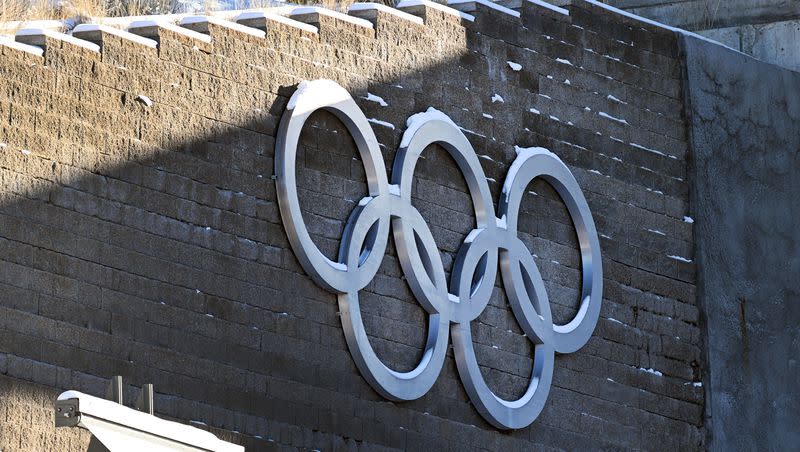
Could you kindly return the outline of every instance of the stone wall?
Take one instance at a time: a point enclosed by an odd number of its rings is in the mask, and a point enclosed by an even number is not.
[[[104,32],[95,37],[99,51],[49,36],[41,43],[43,55],[0,45],[0,369],[5,376],[0,396],[9,401],[20,391],[37,391],[40,409],[63,388],[103,396],[109,376],[120,374],[129,385],[155,384],[157,414],[208,427],[252,448],[478,449],[701,448],[705,442],[703,364],[695,282],[693,227],[688,216],[687,142],[678,43],[674,34],[634,23],[587,3],[573,1],[567,17],[531,3],[522,5],[521,19],[478,4],[473,23],[446,9],[421,6],[411,11],[425,19],[422,25],[386,12],[377,12],[372,28],[320,13],[293,17],[318,26],[318,34],[276,21],[266,22],[266,39],[210,23],[210,41],[163,28],[145,31],[159,42],[157,49]],[[290,251],[277,206],[273,174],[274,137],[279,119],[298,81],[330,77],[349,89],[373,124],[387,163],[391,164],[408,116],[432,106],[450,115],[476,147],[495,198],[518,146],[546,146],[566,162],[584,190],[602,241],[605,295],[601,317],[591,341],[577,353],[557,357],[554,384],[543,413],[529,428],[505,433],[490,427],[469,403],[451,356],[431,392],[415,402],[391,403],[376,394],[357,371],[344,342],[335,297],[313,284]],[[321,111],[306,125],[298,173],[305,218],[318,246],[332,255],[338,245],[345,218],[366,191],[363,170],[351,139],[336,118]],[[548,185],[536,181],[524,203],[523,239],[535,255],[558,322],[574,314],[581,277],[575,234],[563,203]],[[394,251],[389,252],[374,283],[362,292],[363,313],[373,346],[388,365],[407,370],[418,358],[425,336],[424,317],[403,279]],[[412,200],[430,225],[449,272],[455,249],[475,223],[463,179],[444,150],[433,147],[418,168]],[[499,281],[488,309],[472,325],[479,361],[491,388],[508,397],[521,394],[530,375],[532,346],[516,324]],[[55,431],[44,413],[28,420],[18,404],[7,402],[0,434],[1,450],[42,450],[68,432]],[[382,98],[387,106],[367,99],[369,93]],[[135,400],[134,386],[128,386],[126,400]]]
[[[696,245],[699,274],[698,294],[707,331],[708,373],[707,411],[713,450],[796,449],[800,446],[800,427],[789,415],[800,410],[800,395],[796,387],[800,377],[797,356],[800,345],[800,294],[798,246],[800,239],[800,219],[796,214],[800,189],[800,98],[800,75],[691,37],[684,41],[688,74],[687,90],[693,154],[690,176],[692,183],[692,209],[696,222]]]
[[[55,451],[60,450],[85,450],[91,439],[91,433],[82,429],[63,429],[56,431],[53,418],[53,402],[59,392],[54,388],[33,383],[0,374],[0,446],[4,451],[29,450]],[[0,360],[0,369],[4,375],[8,372],[7,356],[5,354]]]

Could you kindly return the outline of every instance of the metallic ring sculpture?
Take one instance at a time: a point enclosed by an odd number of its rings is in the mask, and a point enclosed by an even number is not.
[[[554,367],[554,354],[575,352],[589,340],[599,316],[602,294],[602,271],[599,241],[588,205],[572,173],[557,156],[542,148],[520,149],[507,175],[496,217],[488,184],[477,156],[463,132],[444,114],[433,109],[410,117],[393,166],[391,185],[388,180],[378,142],[365,116],[346,90],[329,79],[301,83],[289,102],[279,128],[275,160],[279,206],[290,243],[303,268],[317,284],[338,295],[341,319],[348,346],[359,370],[377,392],[390,400],[411,400],[421,397],[433,386],[443,365],[448,345],[448,327],[452,334],[457,368],[471,401],[488,422],[501,429],[516,429],[530,425],[542,411],[548,395]],[[353,136],[366,172],[369,195],[361,200],[348,219],[339,249],[338,263],[327,258],[313,242],[302,217],[296,182],[296,152],[302,128],[309,116],[318,109],[326,109],[342,121]],[[540,176],[554,187],[568,208],[579,239],[583,279],[578,312],[568,324],[554,326],[545,286],[532,256],[517,234],[520,205],[528,183]],[[412,292],[428,314],[428,335],[422,358],[413,371],[395,372],[380,361],[369,342],[360,311],[358,293],[375,277],[386,249],[391,228],[401,266]],[[474,207],[477,226],[465,239],[456,256],[448,286],[441,257],[430,229],[411,202],[411,186],[416,163],[426,147],[434,143],[445,147],[465,176]],[[498,263],[511,308],[521,328],[536,346],[529,386],[521,399],[510,401],[500,398],[489,388],[480,371],[471,336],[470,322],[481,314],[490,300]]]

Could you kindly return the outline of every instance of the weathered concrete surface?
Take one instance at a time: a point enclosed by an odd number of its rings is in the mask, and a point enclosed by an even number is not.
[[[800,19],[766,24],[747,25],[703,31],[699,33],[764,61],[782,66],[800,72],[800,23]]]
[[[800,2],[796,0],[642,0],[613,0],[608,3],[636,14],[675,26],[692,30],[701,30],[750,24],[762,24],[800,18]]]
[[[616,7],[624,9],[632,13],[674,26],[694,31],[764,61],[800,71],[800,0],[613,0],[608,2]]]
[[[698,295],[706,320],[709,373],[706,377],[707,410],[712,450],[797,450],[800,445],[800,425],[794,416],[800,409],[798,358],[800,343],[800,218],[797,212],[800,185],[800,75],[694,38],[684,38],[688,76],[687,97],[693,155],[689,177],[693,182],[691,208],[695,220],[695,254],[699,270]]]

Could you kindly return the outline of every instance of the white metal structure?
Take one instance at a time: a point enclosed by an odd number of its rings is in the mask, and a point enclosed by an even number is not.
[[[176,422],[165,420],[111,401],[74,391],[66,391],[59,396],[55,406],[56,416],[55,421],[56,427],[75,426],[87,429],[109,452],[129,452],[138,451],[161,452],[171,451],[190,452],[244,452],[244,447],[220,440],[210,432]]]

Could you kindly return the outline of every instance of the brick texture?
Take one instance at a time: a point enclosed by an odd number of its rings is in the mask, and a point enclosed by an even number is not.
[[[119,374],[131,385],[155,383],[157,413],[207,428],[253,450],[294,449],[350,450],[423,449],[478,450],[563,449],[699,449],[704,443],[701,341],[695,291],[695,267],[691,260],[694,241],[688,216],[687,145],[678,44],[672,33],[636,25],[587,3],[574,1],[567,18],[527,3],[518,18],[478,5],[473,23],[426,6],[416,11],[424,26],[379,11],[373,30],[321,14],[303,18],[319,27],[318,35],[268,21],[266,40],[210,23],[211,44],[160,29],[157,50],[103,33],[100,53],[48,38],[43,57],[0,45],[0,227],[0,450],[79,450],[87,435],[53,429],[49,410],[59,390],[74,389],[101,396],[108,377]],[[348,88],[372,123],[389,171],[408,116],[432,106],[450,115],[465,131],[479,156],[496,200],[517,146],[546,146],[566,162],[583,188],[600,234],[605,274],[603,309],[593,338],[577,353],[557,357],[553,388],[543,413],[529,428],[503,433],[488,425],[469,402],[451,355],[431,392],[417,401],[396,404],[380,398],[360,376],[346,347],[334,296],[316,286],[302,270],[288,245],[277,205],[273,162],[276,129],[287,102],[300,80],[330,78]],[[316,244],[332,258],[348,215],[366,191],[364,171],[351,137],[338,119],[323,111],[314,114],[303,131],[297,171],[304,215]],[[548,184],[535,180],[524,201],[520,236],[535,255],[558,322],[575,314],[581,278],[576,236],[563,202]],[[362,311],[373,346],[388,366],[409,370],[420,356],[426,333],[425,317],[404,280],[394,249],[390,247],[376,279],[361,293]],[[474,225],[474,212],[463,177],[444,148],[427,149],[415,175],[413,201],[431,227],[449,273],[457,247]],[[499,278],[491,303],[472,326],[479,362],[491,388],[507,398],[522,394],[530,374],[533,348],[514,320]],[[382,97],[388,107],[367,99],[367,92]]]

